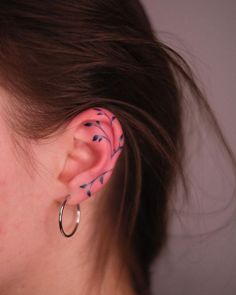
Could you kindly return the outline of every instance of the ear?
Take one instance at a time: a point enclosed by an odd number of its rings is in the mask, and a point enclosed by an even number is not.
[[[110,178],[113,170],[124,145],[124,137],[121,125],[116,116],[105,108],[95,107],[82,112],[75,117],[69,124],[66,129],[67,134],[66,138],[71,142],[67,157],[66,157],[63,169],[59,174],[58,179],[68,186],[68,193],[70,197],[67,202],[69,204],[76,204],[95,196],[96,192],[103,189]]]

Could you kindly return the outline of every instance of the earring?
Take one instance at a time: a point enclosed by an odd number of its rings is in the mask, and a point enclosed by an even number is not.
[[[62,223],[63,213],[64,208],[67,201],[70,196],[70,195],[71,194],[67,195],[64,201],[61,205],[59,209],[59,227],[62,234],[66,237],[72,237],[70,236],[74,235],[75,231],[76,231],[79,224],[81,218],[80,205],[78,204],[76,204],[77,208],[77,216],[75,228],[73,230],[70,234],[65,233],[65,231],[64,231]]]

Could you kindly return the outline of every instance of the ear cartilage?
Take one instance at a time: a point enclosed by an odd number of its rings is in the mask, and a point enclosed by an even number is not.
[[[99,178],[100,183],[103,184],[104,176],[107,173],[113,170],[115,168],[111,168],[113,169],[110,169],[104,172],[98,176],[88,183],[86,183],[82,185],[80,185],[80,188],[87,188],[87,191],[86,192],[88,197],[91,197],[92,194],[91,189],[92,186],[95,181]]]
[[[123,147],[122,143],[124,139],[124,135],[122,134],[120,135],[119,140],[119,144],[117,148],[115,149],[113,148],[112,143],[109,137],[104,129],[103,130],[101,122],[99,120],[87,122],[83,126],[89,127],[94,126],[101,130],[103,134],[97,134],[93,135],[92,140],[92,141],[96,141],[101,142],[102,140],[103,139],[108,141],[111,149],[111,159],[118,151],[122,150]],[[92,196],[91,188],[94,182],[98,179],[102,185],[104,180],[104,175],[113,170],[115,168],[113,168],[106,171],[99,175],[91,181],[87,183],[80,185],[80,188],[82,188],[86,189],[86,193],[88,197]],[[97,111],[98,111],[97,115],[103,115],[107,117],[111,125],[116,118],[115,116],[112,116],[112,118],[109,117],[106,112],[101,109],[96,107],[97,108],[92,108]]]

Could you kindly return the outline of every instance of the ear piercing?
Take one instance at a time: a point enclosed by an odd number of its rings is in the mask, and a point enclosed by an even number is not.
[[[92,139],[92,141],[97,141],[98,143],[102,141],[103,140],[107,140],[109,143],[111,150],[111,158],[119,151],[123,148],[124,144],[122,145],[124,138],[123,134],[120,135],[119,140],[119,144],[117,148],[114,148],[111,141],[109,137],[103,128],[101,122],[98,120],[94,121],[96,122],[93,121],[85,123],[84,126],[90,127],[93,126],[97,127],[101,132],[99,134],[95,134]],[[63,211],[67,201],[70,196],[70,195],[71,194],[67,195],[64,201],[61,205],[59,209],[59,227],[61,232],[65,237],[69,237],[73,236],[77,229],[81,218],[80,204],[76,204],[77,209],[77,213],[76,224],[72,232],[68,234],[64,231],[63,226],[62,220],[63,218]],[[86,193],[89,198],[92,194],[91,189],[93,184],[97,179],[102,185],[104,180],[104,176],[109,172],[113,170],[114,168],[107,170],[102,173],[95,178],[90,181],[90,182],[80,185],[80,188],[86,189]],[[107,117],[111,125],[116,118],[115,116],[109,117],[107,113],[103,110],[103,109],[95,107],[97,108],[92,108],[97,111],[97,115],[102,115]]]

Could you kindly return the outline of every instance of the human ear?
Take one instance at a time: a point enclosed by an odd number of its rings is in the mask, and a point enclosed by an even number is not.
[[[77,115],[67,127],[67,131],[72,143],[64,164],[63,170],[60,173],[58,179],[68,186],[68,193],[70,197],[67,202],[69,204],[77,204],[91,197],[94,197],[96,193],[104,187],[110,178],[114,169],[116,163],[124,145],[124,137],[121,125],[116,116],[110,111],[104,108],[99,107],[95,107],[86,110]]]

